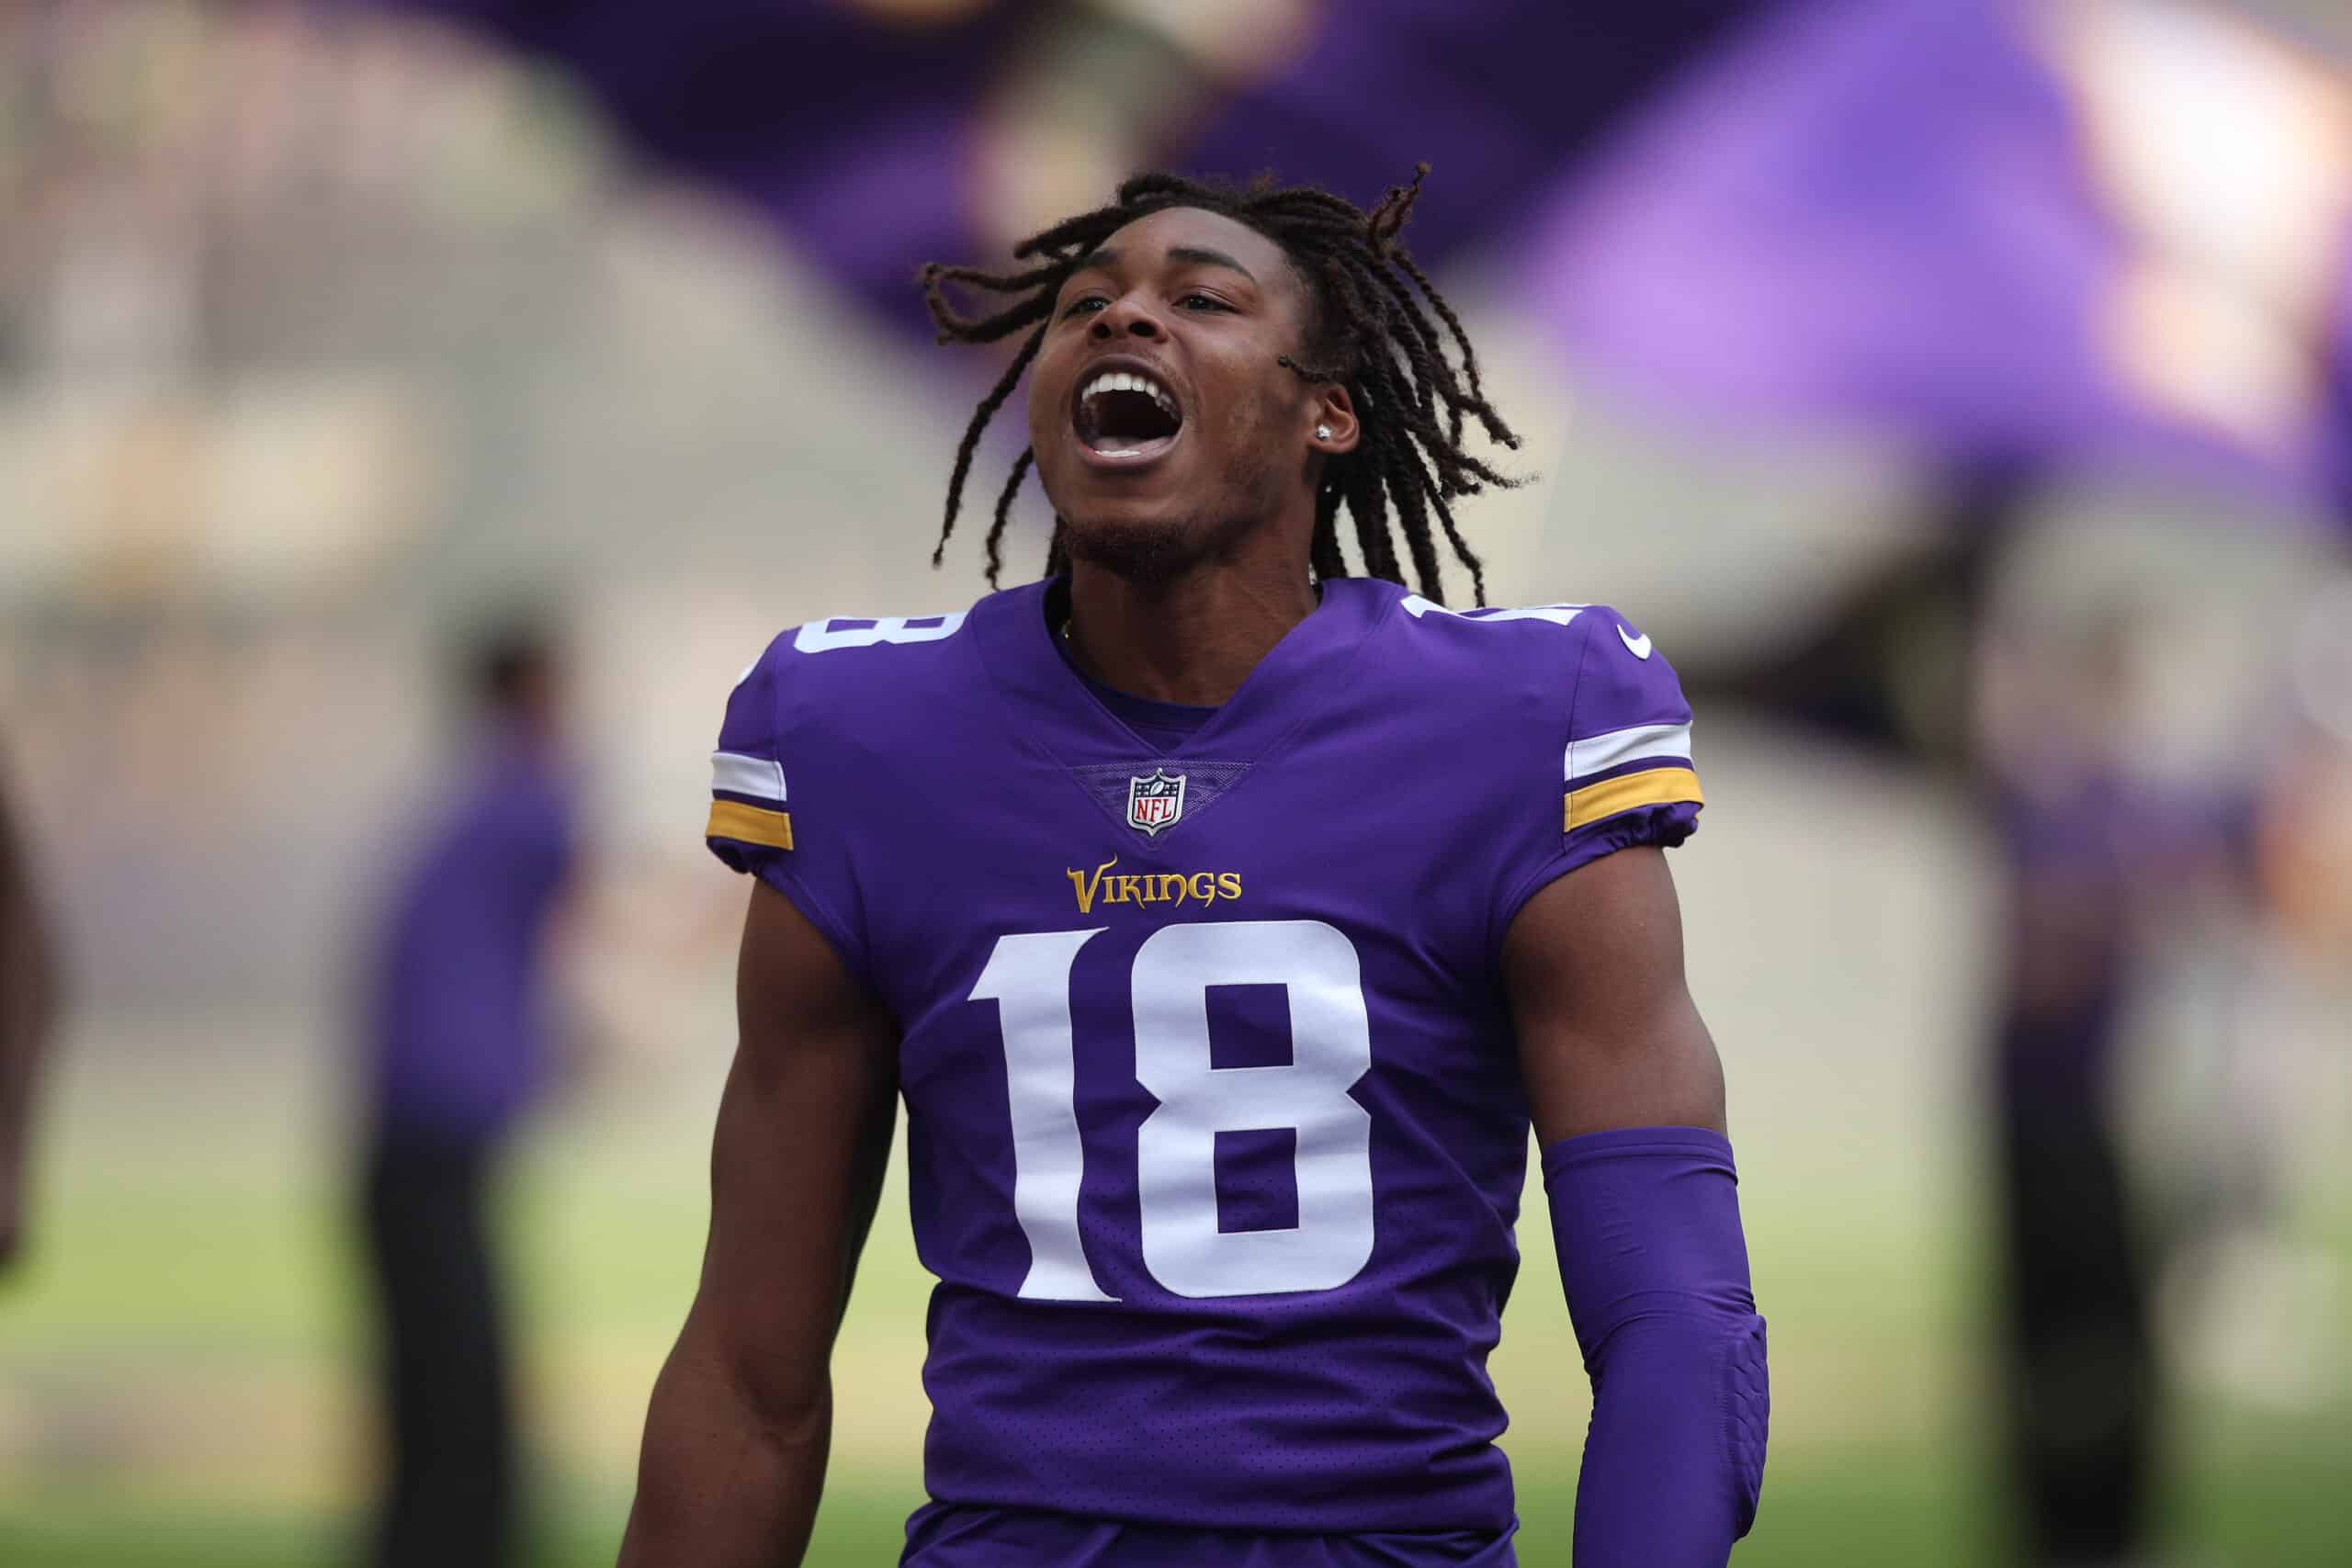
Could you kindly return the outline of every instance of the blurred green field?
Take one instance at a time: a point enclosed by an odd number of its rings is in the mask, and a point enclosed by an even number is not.
[[[1812,1454],[1792,1464],[1776,1453],[1764,1520],[1735,1559],[1749,1568],[1831,1562],[1902,1563],[1919,1568],[1958,1568],[2003,1561],[1997,1506],[1971,1470],[1896,1462],[1858,1451],[1841,1459]],[[337,1519],[281,1512],[137,1508],[69,1503],[0,1528],[0,1561],[46,1568],[290,1568],[345,1558],[351,1531]],[[2175,1503],[2175,1534],[2187,1562],[2298,1565],[2340,1564],[2344,1451],[2339,1449],[2205,1477]],[[874,1487],[854,1477],[829,1497],[809,1561],[820,1564],[894,1562],[905,1513],[921,1500],[918,1490]],[[614,1497],[570,1497],[541,1524],[526,1561],[531,1568],[577,1568],[611,1563],[623,1502]],[[1544,1484],[1522,1488],[1521,1556],[1529,1563],[1566,1563],[1573,1490]]]
[[[226,1074],[199,1056],[126,1069],[95,1055],[67,1074],[48,1165],[40,1255],[0,1301],[0,1565],[26,1568],[311,1564],[346,1560],[368,1453],[356,1427],[358,1346],[331,1088],[296,1066],[273,1075]],[[1984,1424],[1988,1407],[1975,1348],[1983,1290],[1965,1139],[1931,1140],[1867,1189],[1844,1175],[1871,1154],[1818,1138],[1748,1135],[1744,1182],[1759,1293],[1773,1325],[1775,1438],[1762,1520],[1740,1563],[1971,1565],[2006,1561],[2006,1523]],[[550,1566],[609,1562],[624,1516],[643,1399],[690,1292],[701,1240],[703,1159],[718,1063],[647,1077],[620,1077],[547,1121],[518,1153],[510,1196],[542,1489],[531,1562]],[[2177,1561],[2199,1568],[2340,1563],[2352,1515],[2352,1408],[2339,1385],[2310,1407],[2288,1416],[2200,1394],[2175,1410],[2176,1481],[2165,1505]],[[918,1502],[923,1288],[895,1190],[875,1239],[837,1360],[839,1436],[815,1563],[893,1562],[904,1514]],[[1508,1442],[1521,1481],[1524,1560],[1565,1564],[1586,1394],[1554,1273],[1539,1188],[1521,1227],[1527,1262],[1494,1369],[1516,1420]],[[2345,1212],[2321,1204],[2298,1223],[2348,1256]]]

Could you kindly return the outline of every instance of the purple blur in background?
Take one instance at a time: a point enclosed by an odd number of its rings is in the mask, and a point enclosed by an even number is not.
[[[982,104],[1027,31],[1061,8],[1042,0],[1001,0],[957,19],[891,26],[829,0],[686,0],[654,7],[616,0],[374,0],[389,8],[434,15],[487,33],[566,70],[641,152],[744,200],[778,225],[834,280],[901,327],[929,331],[910,280],[915,265],[934,257],[989,261],[969,207]],[[1180,172],[1246,177],[1272,168],[1287,181],[1321,184],[1366,204],[1425,159],[1443,170],[1449,197],[1417,215],[1413,242],[1427,261],[1509,228],[1544,182],[1597,145],[1609,129],[1739,20],[1786,0],[1622,0],[1568,7],[1541,0],[1359,0],[1324,6],[1301,56],[1189,123],[1152,156]]]
[[[1442,179],[1444,199],[1425,202],[1414,213],[1408,242],[1425,263],[1518,232],[1541,190],[1600,152],[1620,122],[1751,17],[1783,9],[1788,0],[1625,0],[1568,6],[1551,0],[1352,0],[1327,7],[1320,34],[1299,60],[1271,80],[1236,95],[1190,144],[1170,150],[1174,162],[1186,171],[1246,176],[1271,167],[1285,180],[1319,184],[1363,203],[1408,176],[1417,162],[1428,161]]]
[[[2049,41],[2062,10],[1998,0],[1696,0],[1568,7],[1536,0],[1363,0],[1319,9],[1296,56],[1253,80],[1198,73],[1199,110],[1160,128],[1148,161],[1195,175],[1276,174],[1368,201],[1428,160],[1447,194],[1417,212],[1410,242],[1430,265],[1480,246],[1524,250],[1524,289],[1553,323],[1565,357],[1675,412],[1741,423],[1860,429],[1916,445],[1938,460],[2158,470],[2251,487],[2298,504],[2352,513],[2352,424],[2345,364],[2352,350],[2352,220],[2332,242],[2337,308],[2259,299],[2308,372],[2293,406],[2222,418],[2151,392],[2121,361],[2135,353],[2169,354],[2190,379],[2197,349],[2158,344],[2164,323],[2117,324],[2143,262],[2170,262],[2098,164],[2083,84],[2065,81]],[[650,9],[609,0],[566,6],[514,0],[375,0],[484,31],[568,72],[641,153],[750,204],[847,292],[900,328],[927,330],[910,276],[924,259],[995,260],[973,203],[990,132],[985,106],[1006,85],[1022,48],[1080,13],[1042,0],[1009,0],[946,17],[890,22],[826,0],[703,0]]]
[[[823,270],[875,308],[911,327],[924,319],[910,280],[922,260],[964,254],[977,245],[968,212],[974,120],[993,63],[1040,6],[1023,0],[985,6],[970,18],[919,28],[888,28],[825,0],[688,0],[651,6],[628,0],[379,0],[389,8],[430,14],[484,32],[564,69],[641,152],[740,197],[784,226]]]
[[[2258,437],[2194,420],[2132,385],[2109,337],[2140,243],[2095,168],[2085,111],[2028,32],[2029,9],[1992,0],[1818,0],[1782,15],[1715,58],[1640,119],[1604,166],[1565,183],[1551,201],[1527,272],[1529,292],[1544,301],[1565,353],[1662,407],[1726,422],[1887,431],[1943,455],[2015,465],[2143,467],[2254,486],[2342,511],[2352,438],[2344,368],[2352,316],[2343,307],[2282,323],[2315,367],[2310,396]],[[2352,304],[2352,229],[2332,236],[2340,301]]]

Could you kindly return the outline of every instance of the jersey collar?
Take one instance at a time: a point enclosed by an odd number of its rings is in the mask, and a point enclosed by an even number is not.
[[[1048,593],[1061,579],[1046,580],[993,594],[975,605],[968,624],[991,677],[1027,738],[1071,767],[1129,761],[1153,757],[1246,765],[1261,760],[1317,715],[1344,686],[1371,629],[1396,603],[1403,591],[1378,580],[1339,578],[1324,581],[1321,603],[1269,651],[1212,718],[1181,745],[1166,753],[1139,737],[1106,708],[1058,651],[1045,611]]]

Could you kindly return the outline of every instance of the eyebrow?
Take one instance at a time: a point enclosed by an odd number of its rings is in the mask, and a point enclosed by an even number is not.
[[[1236,271],[1255,284],[1254,275],[1236,258],[1220,251],[1202,247],[1174,246],[1167,254],[1170,261],[1218,266]]]
[[[1226,253],[1210,248],[1181,245],[1170,247],[1166,257],[1171,262],[1218,266],[1236,271],[1254,284],[1257,280],[1252,273],[1236,258]],[[1106,269],[1118,263],[1121,253],[1113,247],[1100,247],[1080,260],[1077,271]]]

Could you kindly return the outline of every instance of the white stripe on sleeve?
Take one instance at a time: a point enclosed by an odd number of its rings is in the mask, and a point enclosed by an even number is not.
[[[1631,727],[1571,740],[1566,750],[1566,778],[1570,782],[1604,770],[1645,758],[1690,758],[1690,724]]]
[[[780,764],[776,760],[720,750],[712,754],[713,789],[783,805],[786,798],[786,779]]]

